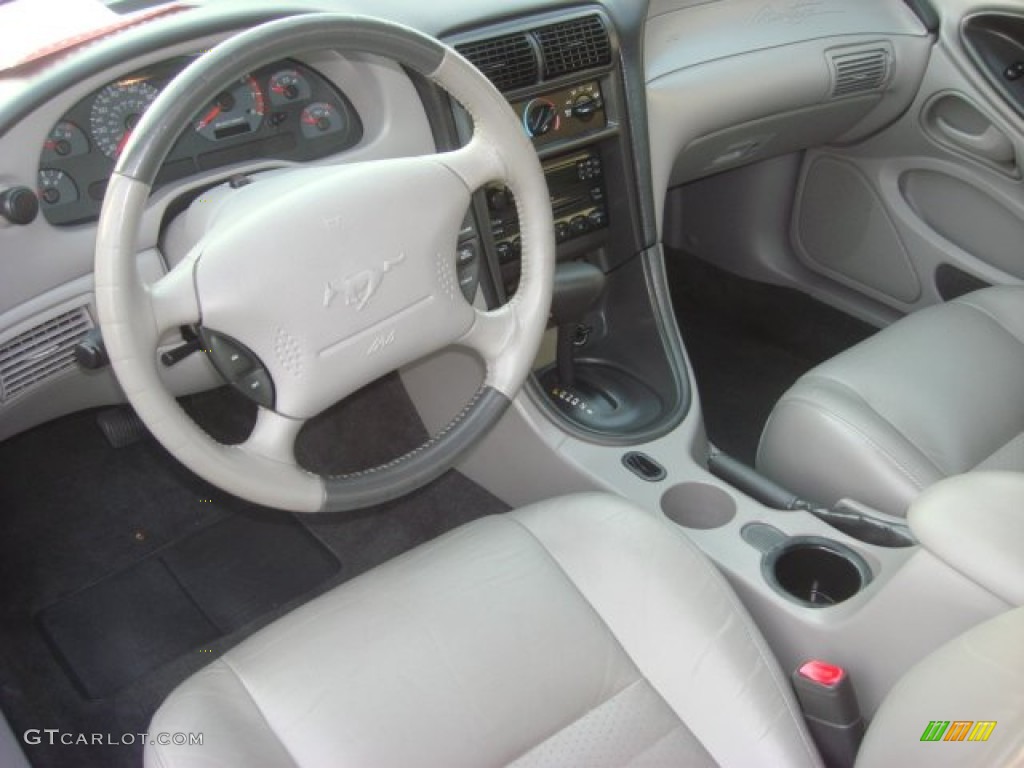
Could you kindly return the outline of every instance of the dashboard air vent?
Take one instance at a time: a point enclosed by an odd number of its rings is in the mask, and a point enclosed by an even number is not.
[[[833,76],[832,97],[839,97],[877,90],[885,85],[889,77],[891,54],[884,46],[844,53],[830,53],[829,57]]]
[[[456,49],[479,69],[500,91],[507,91],[536,84],[538,80],[538,64],[535,52],[525,34],[514,35],[458,44]]]
[[[536,29],[535,33],[541,48],[544,65],[544,77],[550,79],[574,72],[608,64],[611,60],[611,45],[608,33],[599,16],[592,15]]]
[[[83,306],[56,316],[27,331],[15,336],[0,347],[0,402],[5,402],[30,389],[41,382],[74,366],[74,347],[93,326],[92,320]]]

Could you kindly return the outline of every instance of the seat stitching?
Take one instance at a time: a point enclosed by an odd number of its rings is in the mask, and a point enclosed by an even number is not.
[[[232,673],[242,688],[248,696],[254,708],[259,715],[267,729],[272,736],[280,745],[282,749],[288,756],[291,761],[292,765],[298,768],[299,764],[285,743],[278,735],[271,725],[264,710],[260,707],[255,696],[238,671],[231,663],[227,656],[221,656],[221,660],[226,668]]]
[[[915,476],[911,470],[903,465],[898,459],[854,424],[841,416],[813,401],[802,397],[795,397],[791,396],[777,406],[777,410],[788,405],[800,404],[817,411],[823,416],[841,424],[847,428],[885,458],[892,462],[896,469],[908,479],[919,490],[923,490],[925,484]]]
[[[914,449],[939,473],[943,475],[950,475],[951,471],[942,467],[934,458],[925,453],[923,449],[900,428],[883,414],[860,393],[843,381],[819,374],[808,375],[808,380],[824,382],[834,385],[844,391],[853,398],[859,401],[867,408],[882,422],[888,426]]]
[[[751,620],[732,589],[725,582],[724,577],[690,539],[680,532],[674,538],[696,555],[697,564],[717,587],[723,598],[727,600],[739,618],[742,630],[758,653],[789,713],[812,764],[820,765],[820,757],[808,739],[802,715],[798,715],[786,693],[791,690],[787,680],[784,687],[781,675],[776,673],[773,663],[777,663],[773,656],[766,653],[767,649],[763,639],[751,633],[749,624]],[[525,531],[541,548],[547,557],[563,575],[571,587],[590,608],[625,654],[635,666],[643,679],[661,696],[656,686],[640,670],[632,656],[626,651],[618,637],[577,584],[534,532],[516,517],[507,517]],[[715,758],[696,732],[689,728],[676,711],[668,705],[678,719],[692,734],[708,754]]]

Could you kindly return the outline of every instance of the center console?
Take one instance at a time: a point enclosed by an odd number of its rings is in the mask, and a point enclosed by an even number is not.
[[[490,78],[507,99],[539,156],[550,194],[558,261],[548,351],[539,357],[527,392],[561,430],[601,443],[631,443],[668,431],[683,418],[691,397],[666,292],[650,291],[650,285],[662,282],[659,259],[646,252],[639,211],[640,190],[631,138],[618,37],[606,12],[596,6],[547,14],[454,36],[447,41]],[[493,185],[483,190],[475,207],[482,266],[478,273],[484,293],[493,305],[506,301],[517,289],[521,251],[518,214],[514,197],[506,187]],[[471,134],[471,120],[456,106],[450,107],[459,144]]]
[[[763,481],[717,472],[672,314],[651,210],[653,181],[643,173],[650,164],[642,73],[643,10],[631,18],[624,6],[610,9],[622,33],[622,46],[606,9],[591,7],[521,19],[459,34],[448,39],[492,78],[507,99],[536,150],[546,177],[556,229],[558,268],[548,351],[537,359],[531,382],[488,436],[459,465],[459,470],[513,507],[580,491],[603,491],[625,497],[663,522],[673,535],[685,535],[726,576],[785,669],[793,670],[809,658],[824,658],[849,670],[862,712],[870,719],[886,694],[912,665],[943,643],[1024,599],[1024,577],[1011,544],[1024,535],[1007,512],[1000,538],[963,539],[941,514],[929,514],[929,524],[908,527],[851,504],[829,511],[767,501]],[[515,200],[507,190],[495,185],[477,194],[467,236],[476,246],[477,301],[496,307],[515,292],[519,268],[519,227]],[[402,378],[428,430],[443,430],[486,375],[475,356],[454,348],[402,371]],[[447,119],[452,147],[467,141],[472,123],[446,100],[433,111]],[[964,518],[966,501],[953,500],[948,517]]]

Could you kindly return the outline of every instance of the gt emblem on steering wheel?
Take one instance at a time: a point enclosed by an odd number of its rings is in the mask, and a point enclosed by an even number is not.
[[[339,293],[343,293],[346,307],[354,305],[357,311],[361,311],[378,290],[383,280],[384,275],[394,267],[403,263],[406,259],[404,252],[392,259],[384,259],[380,267],[365,269],[345,279],[339,292],[329,281],[325,284],[323,303],[324,308],[329,308]]]

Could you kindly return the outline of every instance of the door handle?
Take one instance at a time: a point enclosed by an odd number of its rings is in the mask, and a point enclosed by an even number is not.
[[[935,115],[935,126],[943,135],[947,141],[965,151],[1000,165],[1013,165],[1016,160],[1016,154],[1014,146],[1009,137],[1001,130],[991,123],[980,133],[970,133],[954,126],[941,115]]]

